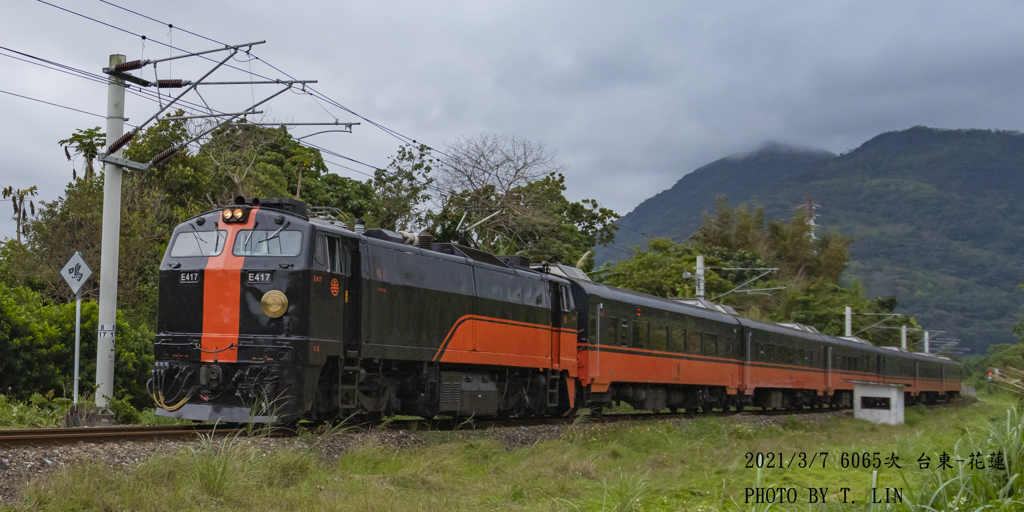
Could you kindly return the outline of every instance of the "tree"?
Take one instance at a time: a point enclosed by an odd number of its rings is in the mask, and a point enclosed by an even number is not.
[[[547,152],[543,146],[517,137],[484,134],[475,139],[461,139],[446,150],[448,157],[439,168],[437,209],[428,216],[437,239],[473,244],[488,252],[524,255],[535,261],[548,261],[574,265],[584,255],[598,245],[610,243],[614,238],[616,214],[591,199],[571,203],[565,196],[565,179],[552,154]],[[586,266],[589,270],[593,264],[587,260]]]
[[[200,146],[199,154],[211,164],[209,169],[224,182],[223,189],[215,194],[220,203],[230,203],[230,198],[237,196],[250,197],[275,197],[285,195],[288,189],[288,183],[282,168],[265,161],[263,157],[267,146],[285,137],[290,138],[284,128],[276,129],[241,123],[230,123],[215,130],[208,140]]]
[[[66,139],[59,141],[58,144],[62,147],[69,162],[73,160],[73,156],[69,149],[74,148],[74,156],[80,156],[84,158],[83,172],[85,180],[91,180],[94,174],[94,166],[93,162],[97,157],[105,142],[105,133],[101,132],[100,126],[88,129],[77,129],[73,135]],[[72,170],[73,179],[78,179],[74,166]]]
[[[424,204],[432,198],[428,192],[435,179],[429,174],[433,169],[433,159],[427,146],[402,145],[386,169],[377,169],[370,183],[374,193],[374,199],[368,210],[376,224],[385,229],[396,230],[412,230],[425,224],[425,215]]]
[[[26,189],[16,189],[12,186],[8,186],[0,192],[0,197],[11,200],[14,211],[12,218],[16,223],[16,237],[18,242],[21,243],[21,237],[28,234],[27,220],[30,211],[33,217],[36,213],[35,206],[33,201],[29,200],[28,208],[25,207],[26,197],[37,196],[37,186],[32,186]]]
[[[779,273],[766,275],[746,289],[776,288],[769,293],[729,293],[715,302],[734,307],[744,315],[761,320],[779,322],[796,322],[814,326],[828,335],[844,335],[844,308],[849,305],[855,313],[892,313],[899,304],[894,297],[864,298],[862,284],[855,281],[851,287],[841,286],[839,279],[849,260],[847,248],[853,240],[833,231],[816,240],[809,237],[809,229],[802,211],[797,211],[790,223],[777,220],[765,224],[763,211],[759,208],[752,211],[745,205],[735,208],[730,207],[725,197],[719,196],[714,215],[705,214],[703,225],[686,243],[678,244],[667,239],[651,239],[646,250],[637,247],[633,257],[601,270],[594,275],[596,279],[612,285],[668,298],[694,297],[693,279],[683,278],[684,272],[694,273],[698,253],[705,256],[706,271],[705,298],[715,298],[758,276],[762,271],[724,271],[716,268],[755,268],[778,267]],[[899,331],[890,329],[871,329],[859,335],[877,345],[900,345]],[[917,328],[915,319],[899,315],[890,324]],[[870,325],[878,318],[854,316],[855,330]],[[920,336],[913,330],[909,341],[914,341]]]

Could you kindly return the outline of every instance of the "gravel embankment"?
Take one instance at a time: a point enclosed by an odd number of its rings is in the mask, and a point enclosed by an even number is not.
[[[196,441],[158,440],[154,441],[130,441],[99,444],[88,443],[32,448],[0,448],[0,502],[11,503],[16,500],[21,489],[26,483],[64,467],[100,461],[116,468],[128,468],[159,453],[169,453],[192,444]],[[485,430],[468,430],[433,432],[379,429],[372,431],[354,431],[323,438],[312,436],[293,438],[260,438],[252,440],[272,449],[287,447],[311,447],[319,452],[324,460],[334,460],[351,448],[367,444],[400,448],[423,446],[433,442],[455,442],[485,438],[495,438],[508,449],[531,445],[541,441],[559,438],[571,427],[564,425],[533,425],[494,428]],[[762,429],[770,425],[781,425],[787,416],[768,416],[741,414],[728,417],[723,420],[749,423],[755,428]],[[801,423],[820,423],[836,417],[852,417],[852,412],[847,410],[817,414],[796,416]],[[577,428],[597,429],[622,427],[623,423],[584,423]],[[666,421],[681,425],[690,420],[686,419],[671,419]],[[645,424],[637,421],[635,425]]]

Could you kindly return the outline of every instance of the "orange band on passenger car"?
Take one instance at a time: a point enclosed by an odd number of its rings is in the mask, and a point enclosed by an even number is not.
[[[224,249],[219,256],[209,258],[204,274],[203,317],[203,326],[201,342],[201,361],[206,362],[221,362],[232,363],[237,362],[237,348],[239,328],[241,289],[241,275],[245,257],[236,256],[232,253],[236,233],[244,229],[252,229],[258,208],[251,208],[246,224],[235,224],[223,223],[217,228],[223,227],[227,232]]]

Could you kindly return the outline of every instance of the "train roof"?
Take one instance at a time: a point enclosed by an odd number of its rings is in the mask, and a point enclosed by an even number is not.
[[[603,284],[590,281],[572,280],[586,292],[611,300],[616,300],[642,306],[655,308],[727,323],[738,324],[737,317],[732,315],[681,303],[676,301],[629,290],[620,289]]]

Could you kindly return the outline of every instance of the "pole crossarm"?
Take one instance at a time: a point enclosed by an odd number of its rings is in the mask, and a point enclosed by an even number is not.
[[[199,85],[205,86],[212,85],[264,85],[289,84],[301,84],[301,85],[318,83],[318,80],[278,80],[244,81],[231,81],[205,82]]]
[[[475,228],[503,212],[505,209],[498,209],[486,217],[472,224],[465,227],[458,227],[457,232],[460,236]]]
[[[244,111],[239,113],[232,113],[210,114],[200,115],[178,116],[169,116],[162,119],[167,120],[182,120],[206,118],[210,118],[234,116],[250,114],[260,114],[264,111],[260,111],[246,112]]]
[[[878,314],[866,313],[861,313],[861,315],[886,316],[884,319],[854,333],[853,332],[853,337],[860,333],[877,326],[895,317],[899,316],[899,314],[891,313],[893,314],[886,314],[882,313]]]
[[[223,47],[214,49],[188,53],[159,59],[148,59],[125,62],[111,67],[103,68],[104,73],[109,74],[116,72],[123,72],[138,69],[151,64],[156,65],[154,64],[185,58],[225,51],[237,51],[244,47],[248,48],[244,51],[248,53],[251,49],[254,46],[266,43],[266,40],[235,45],[227,45]]]
[[[761,268],[756,269],[736,268],[719,268],[719,270],[766,270],[757,276],[722,294],[709,300],[713,301],[736,291],[746,286],[773,272],[778,270],[778,268],[769,268],[765,269]],[[761,291],[759,290],[750,290],[753,291]]]
[[[286,122],[264,123],[246,123],[255,126],[342,126],[350,128],[353,126],[362,124],[357,122],[343,122],[336,121],[332,122]]]

